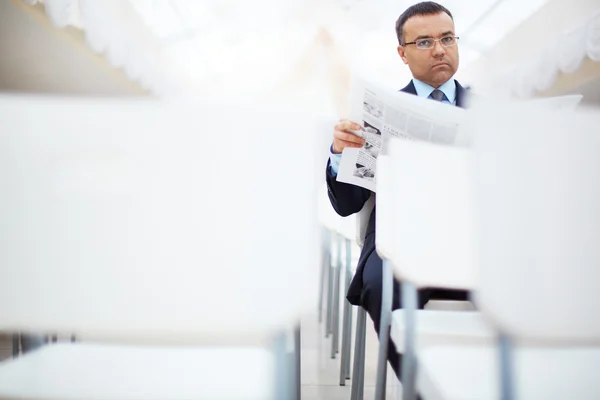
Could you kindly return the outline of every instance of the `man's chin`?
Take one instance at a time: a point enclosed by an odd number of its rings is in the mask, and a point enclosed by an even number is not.
[[[448,71],[440,71],[437,73],[432,77],[432,81],[436,83],[438,87],[442,85],[452,78],[453,74],[454,75],[452,71],[450,70],[446,70]]]

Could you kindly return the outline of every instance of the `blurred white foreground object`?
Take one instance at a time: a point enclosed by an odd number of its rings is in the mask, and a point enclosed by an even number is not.
[[[477,134],[474,141],[475,203],[478,244],[479,289],[475,298],[476,304],[494,325],[499,333],[499,346],[450,346],[425,349],[420,360],[418,387],[424,399],[582,399],[597,399],[600,395],[600,381],[596,378],[600,364],[600,321],[597,317],[600,301],[597,294],[600,290],[600,249],[598,242],[600,227],[600,136],[598,132],[600,113],[588,110],[548,112],[542,108],[497,107],[478,110],[471,127]]]
[[[0,175],[2,222],[0,233],[0,305],[0,325],[7,330],[27,332],[59,332],[145,344],[266,346],[280,333],[297,323],[302,312],[315,309],[319,256],[316,205],[318,137],[318,118],[279,110],[275,112],[204,104],[169,104],[141,101],[0,97]],[[156,357],[151,346],[143,352],[107,348],[111,358],[84,343],[71,346],[50,347],[0,366],[0,396],[37,398],[145,398],[160,381],[149,372],[140,389],[136,375],[149,368],[147,357]],[[180,368],[197,369],[198,374],[166,374],[167,378],[181,380],[165,398],[264,398],[287,384],[286,369],[275,368],[283,377],[261,381],[261,390],[254,393],[236,390],[236,385],[224,385],[214,393],[216,379],[201,371],[218,352],[205,357],[196,351],[165,356],[184,362]],[[255,368],[269,365],[260,353],[254,365],[243,350],[234,356],[228,353],[232,383]],[[64,391],[49,378],[64,369],[73,385]],[[94,382],[115,378],[124,385],[104,381],[104,392],[94,392]],[[110,392],[110,388],[124,388],[129,381],[137,390]],[[275,369],[262,375],[254,370],[250,375],[273,378]]]
[[[460,343],[490,343],[493,339],[493,333],[478,312],[465,312],[472,304],[464,302],[461,309],[447,310],[418,310],[418,289],[436,288],[462,290],[475,290],[477,286],[475,275],[473,220],[473,206],[471,184],[471,153],[469,149],[453,146],[445,146],[417,141],[394,139],[389,142],[388,154],[378,158],[378,219],[377,228],[378,252],[385,250],[393,268],[393,272],[402,283],[401,298],[402,309],[393,312],[391,323],[391,337],[398,352],[402,354],[402,380],[405,399],[416,398],[415,383],[418,361],[421,349],[433,346]]]

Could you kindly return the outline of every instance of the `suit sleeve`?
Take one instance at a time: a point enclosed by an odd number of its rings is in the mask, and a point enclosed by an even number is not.
[[[328,159],[326,170],[326,180],[329,199],[334,209],[339,215],[344,217],[359,212],[371,195],[371,191],[358,186],[336,181],[336,177],[331,168],[331,161]]]

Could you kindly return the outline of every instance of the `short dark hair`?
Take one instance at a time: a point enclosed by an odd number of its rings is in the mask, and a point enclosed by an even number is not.
[[[398,40],[400,45],[404,45],[403,34],[403,28],[406,22],[411,18],[415,16],[428,15],[435,15],[441,13],[446,13],[453,19],[451,12],[443,6],[437,3],[430,1],[425,1],[413,5],[404,11],[399,17],[396,22],[396,32]]]

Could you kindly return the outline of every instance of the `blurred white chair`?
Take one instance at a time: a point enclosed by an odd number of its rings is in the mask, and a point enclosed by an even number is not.
[[[597,242],[600,229],[600,137],[598,133],[600,114],[593,113],[546,112],[534,109],[521,112],[517,108],[499,109],[480,111],[472,125],[474,136],[474,162],[478,247],[479,288],[474,301],[499,332],[499,345],[457,345],[432,347],[421,351],[417,385],[424,399],[508,399],[577,399],[588,400],[600,398],[600,383],[597,372],[600,368],[600,296],[600,247]]]
[[[357,309],[357,317],[355,333],[354,359],[353,364],[351,394],[351,400],[362,400],[364,393],[364,376],[366,348],[366,328],[367,314],[364,308],[359,306]],[[364,241],[369,220],[375,204],[375,195],[371,195],[361,210],[356,216],[356,239],[357,243],[360,248],[364,247]]]
[[[326,310],[325,320],[326,324],[325,329],[325,338],[333,333],[333,293],[335,273],[334,255],[337,250],[337,236],[336,232],[338,216],[333,209],[329,201],[326,184],[320,188],[319,195],[319,221],[322,227],[322,250],[321,277],[319,293],[319,322],[322,322],[322,316],[323,304],[325,300],[325,294],[327,297],[325,306]]]
[[[462,311],[434,310],[430,309],[417,311],[417,290],[423,288],[440,288],[470,290],[475,289],[474,242],[472,230],[472,210],[470,154],[468,149],[404,140],[392,140],[389,144],[387,156],[380,156],[378,162],[378,217],[378,251],[391,262],[395,276],[402,282],[402,309],[394,311],[391,323],[391,337],[398,351],[403,354],[402,363],[402,375],[403,395],[405,399],[413,399],[416,395],[415,386],[418,350],[427,346],[448,343],[487,343],[493,340],[493,333],[477,311],[464,311],[472,308],[469,302],[464,302]],[[385,367],[385,353],[380,353],[380,366]],[[392,274],[388,266],[389,280]]]
[[[322,264],[320,300],[319,312],[322,313],[322,308],[324,297],[324,289],[327,285],[326,337],[330,334],[332,335],[331,358],[335,358],[340,348],[340,337],[339,320],[340,298],[343,302],[343,310],[341,339],[341,346],[340,385],[344,387],[346,379],[350,378],[351,329],[352,319],[352,312],[351,307],[345,297],[353,275],[352,254],[352,247],[358,230],[356,217],[342,217],[335,213],[327,196],[327,188],[323,185],[320,195],[320,221],[325,229],[325,247],[329,248],[329,257],[323,257],[328,260]],[[344,292],[340,293],[342,272],[344,276]],[[345,253],[342,257],[342,247]]]
[[[344,303],[343,310],[341,339],[341,352],[340,377],[339,384],[344,387],[346,379],[350,379],[350,367],[352,311],[351,306],[345,297],[353,275],[352,254],[352,247],[358,230],[356,217],[348,217],[344,218],[335,213],[327,196],[327,188],[323,185],[320,195],[320,220],[325,229],[326,240],[324,242],[330,256],[325,257],[321,277],[319,308],[321,316],[324,297],[324,287],[327,286],[326,337],[332,333],[331,359],[336,357],[340,347],[339,338],[340,336],[339,321],[340,297]],[[344,275],[344,292],[340,293],[342,271]],[[342,246],[344,250],[344,258],[342,254]]]
[[[352,278],[352,257],[351,246],[354,241],[356,229],[355,224],[356,219],[352,217],[341,217],[335,213],[335,225],[334,230],[336,241],[336,251],[334,272],[335,272],[334,286],[332,290],[333,298],[332,304],[333,310],[333,318],[332,327],[333,335],[332,339],[331,358],[335,358],[335,354],[339,353],[340,341],[340,329],[339,322],[340,298],[343,303],[342,341],[342,359],[340,372],[340,385],[345,385],[345,376],[349,373],[351,322],[352,319],[350,305],[345,297]],[[341,277],[344,273],[344,292],[340,294]],[[342,255],[342,246],[344,249],[344,258]],[[341,378],[344,374],[344,379]]]
[[[321,268],[320,296],[319,297],[319,322],[322,322],[322,310],[326,287],[327,302],[326,311],[325,338],[332,334],[331,351],[331,358],[334,359],[339,350],[339,328],[340,288],[342,273],[342,244],[348,236],[349,229],[345,229],[343,225],[345,219],[340,216],[335,212],[330,203],[328,198],[326,185],[323,185],[320,192],[319,202],[319,221],[323,228],[323,254]]]
[[[339,274],[344,268],[344,290],[342,294],[337,293],[336,299],[342,299],[343,307],[341,353],[341,359],[339,384],[344,387],[346,379],[350,379],[351,344],[352,322],[352,308],[346,297],[353,275],[354,265],[352,265],[352,247],[355,242],[356,234],[356,217],[348,217],[340,218],[338,228],[339,241],[344,240],[344,259],[342,268],[342,255],[340,250],[338,253],[338,259],[339,263],[338,268]],[[334,349],[338,349],[337,341]],[[340,289],[338,285],[335,289]],[[340,309],[338,304],[336,309]]]
[[[362,307],[358,306],[357,309],[357,317],[355,333],[354,355],[352,376],[351,395],[351,400],[362,400],[364,395],[364,383],[366,347],[366,325],[367,317],[366,310]]]
[[[0,124],[4,127],[0,141],[0,185],[5,189],[0,199],[1,220],[0,247],[0,304],[11,304],[0,311],[0,324],[7,330],[25,332],[73,332],[84,337],[96,337],[99,343],[54,344],[0,365],[0,397],[38,399],[270,399],[293,398],[298,395],[290,360],[285,354],[284,332],[298,322],[302,313],[316,306],[318,252],[316,206],[317,160],[310,159],[317,149],[314,132],[318,132],[310,117],[282,111],[272,112],[228,106],[190,105],[135,101],[0,97]],[[303,168],[278,168],[291,163]],[[293,147],[292,153],[279,150]],[[121,344],[105,343],[113,339]]]
[[[392,201],[391,193],[394,183],[390,168],[389,157],[381,153],[377,161],[377,190],[378,196],[376,220],[376,250],[382,261],[382,307],[380,320],[378,357],[375,394],[375,400],[385,400],[387,372],[388,352],[390,336],[389,332],[391,323],[393,299],[393,275],[390,262],[393,245],[392,240],[393,226],[391,218],[395,206]]]
[[[366,235],[366,231],[368,227],[369,220],[375,205],[375,201],[376,195],[373,193],[367,201],[361,210],[356,216],[356,221],[355,225],[356,229],[356,234],[355,239],[357,244],[361,249],[364,245],[364,240]]]
[[[331,235],[330,230],[326,227],[321,219],[319,219],[321,224],[321,245],[320,278],[318,308],[318,322],[323,323],[323,309],[325,304],[326,286],[326,282],[329,278],[329,269],[331,266]],[[326,337],[330,334],[326,331]],[[327,314],[325,318],[327,319]]]

